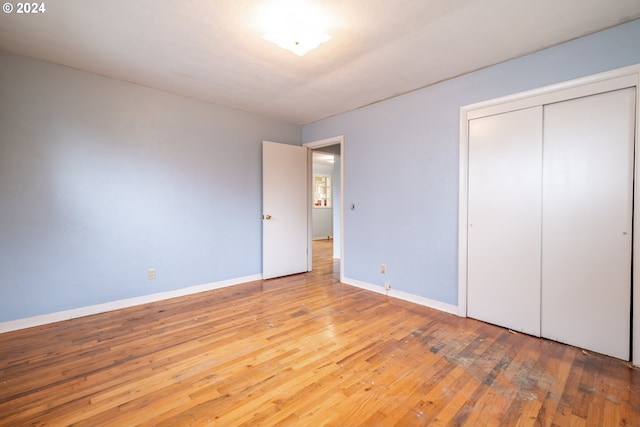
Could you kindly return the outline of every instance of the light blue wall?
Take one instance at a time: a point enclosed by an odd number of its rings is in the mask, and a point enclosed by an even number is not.
[[[298,126],[23,57],[0,53],[0,322],[261,273],[261,143],[263,139],[300,145],[302,129]],[[157,280],[147,280],[146,272],[149,267],[157,268]]]
[[[450,304],[457,304],[457,250],[459,110],[461,106],[640,62],[640,19],[630,23],[475,72],[357,110],[303,126],[303,141],[308,142],[344,134],[345,190],[345,204],[355,203],[355,210],[345,209],[345,277],[379,285],[389,282],[395,289]],[[380,274],[380,263],[388,264],[386,277]]]

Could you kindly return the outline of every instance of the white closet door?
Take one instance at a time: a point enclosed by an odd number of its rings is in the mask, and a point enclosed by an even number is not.
[[[543,180],[543,219],[541,328],[542,336],[623,359],[629,359],[633,165],[635,88],[629,88],[549,105],[544,107]]]
[[[540,281],[542,138],[542,106],[527,109],[471,120],[469,124],[468,241],[468,285],[467,306],[468,316],[530,334],[540,336]]]

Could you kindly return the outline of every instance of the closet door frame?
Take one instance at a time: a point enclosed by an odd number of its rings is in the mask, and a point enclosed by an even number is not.
[[[458,258],[458,316],[467,317],[467,297],[468,285],[467,281],[468,243],[468,194],[469,138],[468,129],[470,120],[511,111],[548,104],[630,87],[636,87],[636,107],[635,140],[640,144],[640,107],[638,86],[640,81],[640,64],[638,64],[561,83],[461,107],[460,112],[459,180]],[[633,288],[632,362],[640,366],[640,272],[633,276],[632,290]],[[640,265],[640,204],[636,203],[633,207],[634,214],[633,249],[632,265]],[[635,158],[634,181],[639,184],[634,186],[634,200],[640,200],[640,149],[635,149]]]

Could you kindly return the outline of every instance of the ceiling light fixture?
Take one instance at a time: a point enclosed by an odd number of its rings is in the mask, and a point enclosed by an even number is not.
[[[279,4],[279,7],[271,11],[267,24],[268,30],[263,36],[264,39],[292,52],[300,57],[332,38],[322,30],[322,13],[315,8],[310,4],[297,1],[298,2],[284,2]]]

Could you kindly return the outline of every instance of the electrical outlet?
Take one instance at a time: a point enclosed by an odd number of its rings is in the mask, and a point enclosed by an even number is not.
[[[386,264],[381,264],[380,270],[381,274],[386,274],[387,268]]]
[[[156,272],[155,268],[149,268],[147,272],[147,276],[148,280],[155,279],[156,277]]]
[[[387,291],[391,290],[391,286],[390,283],[385,283],[384,287],[386,291]]]

